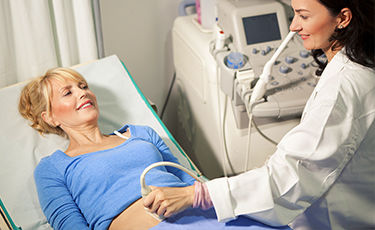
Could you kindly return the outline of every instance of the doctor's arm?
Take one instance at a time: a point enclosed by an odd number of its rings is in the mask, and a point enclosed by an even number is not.
[[[46,164],[42,162],[42,164],[39,164],[34,173],[34,176],[37,188],[39,200],[40,204],[45,215],[48,221],[54,229],[62,229],[60,230],[69,229],[89,229],[88,224],[74,201],[73,200],[70,193],[66,187],[61,177],[55,168],[50,164]]]
[[[360,130],[360,121],[353,116],[354,112],[347,109],[344,102],[336,103],[332,101],[322,100],[313,104],[299,125],[290,131],[282,140],[278,146],[276,151],[270,158],[263,167],[249,171],[240,175],[229,178],[219,178],[206,183],[218,217],[219,221],[229,221],[239,215],[245,215],[262,222],[275,226],[288,224],[296,217],[303,212],[326,193],[336,181],[343,170],[355,153],[364,135]],[[339,96],[337,100],[346,100]]]

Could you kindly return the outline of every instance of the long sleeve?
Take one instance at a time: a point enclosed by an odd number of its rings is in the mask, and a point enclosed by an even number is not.
[[[316,88],[307,105],[300,124],[290,131],[280,142],[275,153],[269,159],[264,166],[234,177],[216,179],[206,183],[219,220],[224,221],[230,220],[239,215],[245,215],[271,225],[285,225],[291,222],[299,215],[315,203],[319,203],[318,209],[311,213],[320,217],[319,221],[337,224],[343,219],[340,208],[343,202],[337,202],[334,192],[338,191],[341,197],[356,200],[365,197],[374,182],[374,178],[361,184],[366,185],[360,194],[352,194],[350,187],[354,185],[348,179],[340,178],[346,168],[350,168],[350,174],[355,171],[364,159],[373,159],[371,149],[374,145],[364,139],[368,136],[374,136],[371,128],[374,124],[375,105],[373,99],[375,92],[373,82],[374,73],[347,70],[342,72],[344,66],[343,62],[334,66],[327,66],[325,77]],[[370,173],[362,176],[366,181],[373,170],[366,168],[362,172]],[[340,185],[336,189],[335,184],[340,180]],[[361,159],[356,156],[361,155]]]
[[[46,216],[48,221],[54,229],[64,230],[79,229],[81,230],[88,229],[88,224],[74,201],[66,187],[62,177],[52,165],[48,163],[48,160],[43,160],[37,167],[34,172],[34,176],[37,188],[40,204],[44,213]]]
[[[151,128],[147,126],[147,131],[149,134],[152,142],[158,149],[162,155],[164,161],[168,161],[180,164],[175,156],[173,155],[168,147],[158,134]],[[167,170],[175,175],[181,179],[182,181],[191,185],[194,183],[195,179],[191,177],[191,176],[179,169],[172,167],[166,166]]]

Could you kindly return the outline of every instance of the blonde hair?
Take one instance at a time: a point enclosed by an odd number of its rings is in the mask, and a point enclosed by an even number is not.
[[[51,116],[51,103],[52,89],[51,80],[54,79],[61,81],[70,80],[81,83],[87,84],[86,80],[79,73],[72,69],[59,67],[48,70],[44,75],[36,78],[30,81],[23,89],[20,96],[19,106],[18,108],[20,113],[23,117],[31,122],[30,126],[36,130],[42,135],[44,134],[53,133],[61,136],[66,137],[65,132],[59,127],[55,127],[51,125],[44,121],[41,115],[45,110]]]

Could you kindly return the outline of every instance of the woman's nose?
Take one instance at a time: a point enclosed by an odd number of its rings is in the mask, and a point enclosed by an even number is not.
[[[291,32],[292,31],[297,32],[301,30],[301,27],[296,16],[294,16],[289,28]]]
[[[78,91],[79,89],[78,93],[79,91],[79,98],[81,99],[86,97],[87,95],[87,94],[86,90],[82,89],[79,88]]]

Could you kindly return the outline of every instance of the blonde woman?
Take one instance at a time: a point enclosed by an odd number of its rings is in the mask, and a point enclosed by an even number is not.
[[[54,229],[147,229],[160,223],[145,211],[141,199],[139,180],[140,175],[145,167],[155,162],[164,161],[178,162],[169,149],[155,131],[148,127],[131,125],[125,125],[113,134],[103,134],[98,127],[99,110],[95,94],[90,89],[84,78],[74,70],[66,68],[57,68],[48,71],[46,74],[31,81],[23,90],[20,97],[19,110],[23,117],[29,120],[32,127],[42,134],[52,133],[63,136],[69,139],[69,147],[64,150],[57,150],[49,156],[42,159],[35,170],[34,175],[41,207],[49,222]],[[159,167],[150,171],[146,178],[147,184],[162,186],[172,186],[176,187],[189,186],[194,183],[194,179],[179,169],[167,167]]]

